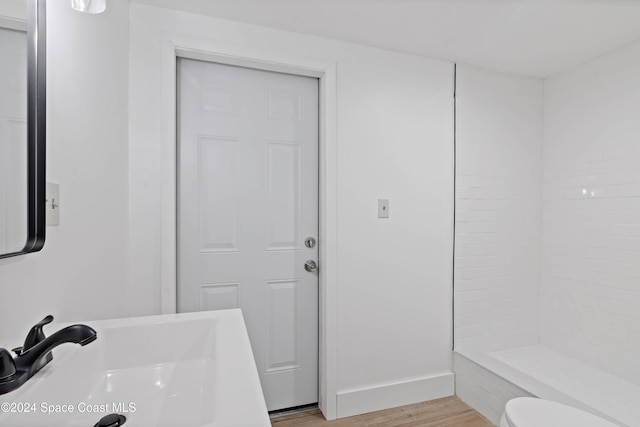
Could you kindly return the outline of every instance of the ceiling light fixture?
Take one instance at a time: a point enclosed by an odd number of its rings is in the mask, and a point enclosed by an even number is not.
[[[106,0],[71,0],[71,4],[72,8],[78,11],[82,12],[95,14],[104,12],[106,8]]]

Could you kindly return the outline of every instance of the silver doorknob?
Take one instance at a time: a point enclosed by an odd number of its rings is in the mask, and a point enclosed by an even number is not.
[[[304,265],[305,270],[308,272],[314,272],[318,271],[318,267],[315,261],[311,260],[307,260]]]

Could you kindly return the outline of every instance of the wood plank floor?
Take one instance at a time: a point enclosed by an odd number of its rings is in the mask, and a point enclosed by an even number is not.
[[[358,426],[375,427],[394,427],[398,426],[407,427],[493,427],[493,424],[463,402],[456,396],[390,409],[332,421],[326,421],[319,409],[278,417],[271,420],[273,427],[352,427]]]

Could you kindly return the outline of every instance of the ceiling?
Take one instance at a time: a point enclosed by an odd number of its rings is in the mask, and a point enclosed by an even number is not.
[[[474,65],[511,74],[544,77],[566,70],[597,56],[640,38],[640,1],[634,0],[130,0],[137,2],[172,8],[237,21],[352,42],[427,57]]]

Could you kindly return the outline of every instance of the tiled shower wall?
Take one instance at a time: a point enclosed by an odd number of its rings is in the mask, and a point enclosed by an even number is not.
[[[542,171],[542,115],[543,89],[542,80],[514,77],[457,65],[456,122],[456,247],[454,291],[455,317],[455,346],[456,350],[477,349],[486,351],[538,343],[538,298]]]
[[[541,343],[615,374],[640,382],[640,189],[640,43],[635,43],[570,71],[546,80],[544,88],[543,233],[540,296],[540,319]]]

